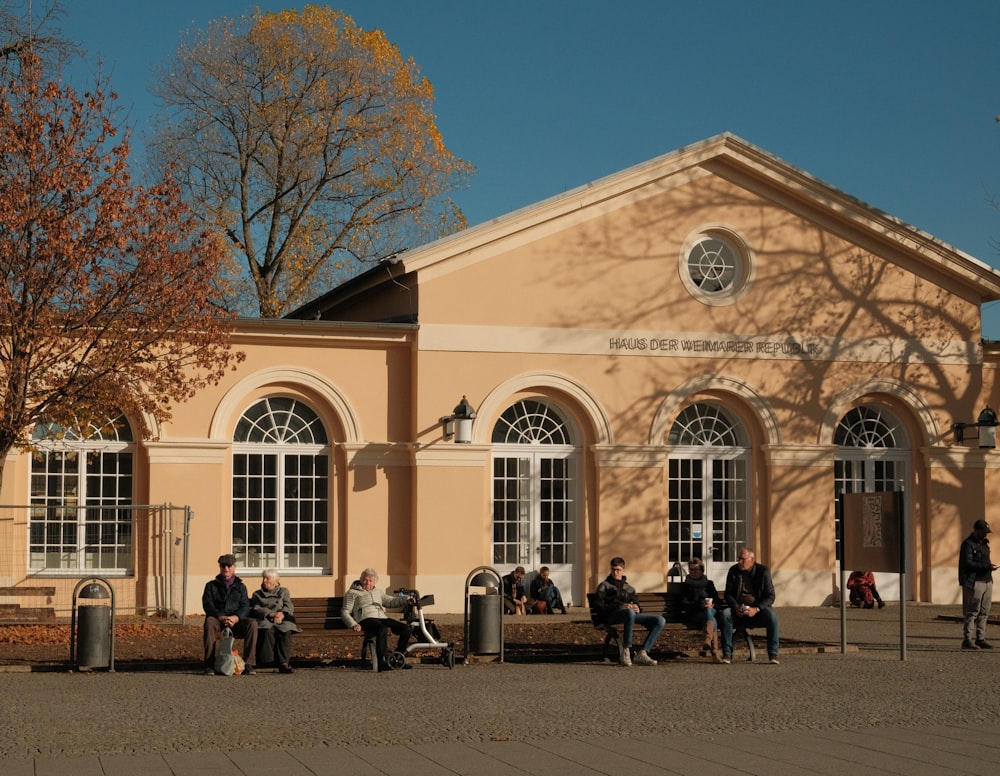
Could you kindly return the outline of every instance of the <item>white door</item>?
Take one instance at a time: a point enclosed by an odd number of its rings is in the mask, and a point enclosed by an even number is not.
[[[688,406],[679,414],[668,435],[671,451],[668,461],[668,544],[667,573],[678,563],[686,576],[688,560],[697,556],[703,560],[706,574],[722,594],[726,575],[750,535],[750,487],[749,468],[750,452],[744,441],[746,434],[738,420],[717,403],[701,402]],[[681,581],[676,576],[669,581]]]
[[[861,405],[846,413],[839,424],[835,436],[835,443],[840,446],[835,463],[835,497],[847,493],[904,491],[904,519],[903,530],[906,537],[907,569],[915,568],[914,542],[912,536],[911,505],[909,501],[909,461],[911,453],[907,434],[901,423],[891,412],[877,405]],[[882,598],[889,600],[901,600],[898,573],[879,572],[875,574],[877,587]],[[905,600],[912,600],[913,573],[906,576]],[[840,534],[838,524],[834,539]],[[854,569],[846,569],[848,574]]]
[[[551,406],[529,399],[515,404],[504,413],[494,432],[493,471],[492,516],[492,553],[494,567],[504,575],[518,565],[526,568],[525,588],[529,590],[530,581],[541,566],[548,566],[553,580],[567,605],[582,601],[582,583],[576,579],[577,554],[577,524],[579,513],[578,452],[569,442],[569,433],[559,414]],[[509,444],[512,440],[523,444]]]

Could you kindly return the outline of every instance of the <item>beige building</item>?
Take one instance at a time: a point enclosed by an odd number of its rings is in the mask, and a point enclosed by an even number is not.
[[[981,339],[980,304],[1000,298],[1000,272],[846,195],[734,136],[721,135],[385,261],[281,321],[241,321],[235,339],[248,358],[223,384],[200,394],[149,442],[122,438],[78,441],[81,451],[99,446],[105,469],[79,464],[74,498],[93,506],[111,491],[134,503],[191,506],[188,613],[200,611],[200,591],[219,553],[233,549],[252,588],[259,569],[276,566],[294,595],[339,595],[366,565],[378,568],[387,587],[405,585],[436,594],[438,611],[462,611],[466,576],[476,566],[550,568],[567,598],[578,605],[603,577],[612,554],[627,558],[629,579],[641,590],[665,589],[671,564],[699,555],[720,584],[740,547],[749,544],[773,571],[779,606],[828,603],[837,586],[835,499],[843,492],[903,490],[908,599],[941,603],[958,602],[957,548],[976,517],[993,518],[999,452],[956,440],[953,424],[974,422],[985,405],[997,407],[996,348]],[[4,512],[13,553],[0,584],[57,584],[62,597],[85,573],[108,577],[144,606],[159,583],[150,528],[90,531],[83,511],[73,534],[43,509]],[[3,483],[2,503],[38,505],[66,491],[65,441],[61,450],[11,457]],[[468,439],[446,438],[442,421],[465,396],[475,413]],[[897,575],[884,574],[879,585],[890,599],[900,595]],[[94,552],[86,536],[118,545],[120,552]]]

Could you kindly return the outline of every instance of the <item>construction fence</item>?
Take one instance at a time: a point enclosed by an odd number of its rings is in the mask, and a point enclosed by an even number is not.
[[[116,616],[156,616],[180,621],[184,620],[188,570],[189,528],[193,514],[190,507],[171,505],[0,505],[0,623],[68,622],[72,613],[74,588],[84,579],[99,578],[113,587]]]

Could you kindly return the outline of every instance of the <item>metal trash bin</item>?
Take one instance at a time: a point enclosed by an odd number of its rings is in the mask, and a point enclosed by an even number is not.
[[[491,568],[483,566],[475,568],[467,577],[465,591],[465,630],[464,634],[465,664],[469,663],[471,655],[484,655],[497,656],[498,661],[503,663],[503,610],[502,579],[498,572]],[[480,588],[479,592],[473,593],[472,588]]]
[[[96,578],[81,580],[74,589],[71,625],[70,662],[79,669],[104,668],[114,671],[114,593],[108,580]]]

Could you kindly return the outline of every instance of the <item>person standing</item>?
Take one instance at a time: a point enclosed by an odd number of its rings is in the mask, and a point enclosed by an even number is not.
[[[777,666],[779,646],[778,617],[773,607],[775,599],[774,586],[769,568],[755,562],[755,551],[744,547],[738,554],[737,563],[728,570],[724,595],[728,607],[722,613],[723,639],[723,663],[730,663],[732,658],[734,625],[741,630],[756,627],[766,627],[769,663]]]
[[[224,628],[230,628],[235,638],[243,639],[244,645],[243,656],[246,664],[242,675],[253,675],[255,671],[258,622],[250,616],[250,602],[246,586],[236,574],[236,558],[232,553],[219,556],[218,563],[221,572],[205,585],[202,602],[205,615],[203,630],[205,673],[214,673],[214,660],[218,638]]]
[[[998,567],[991,562],[989,542],[987,536],[992,530],[985,520],[980,519],[975,521],[972,532],[963,542],[960,548],[958,570],[959,582],[962,588],[962,600],[964,620],[964,637],[961,648],[971,650],[992,648],[991,644],[985,640],[986,626],[992,603],[992,572]]]
[[[641,613],[634,588],[629,584],[624,574],[625,562],[621,557],[614,557],[610,563],[610,574],[598,586],[596,592],[599,611],[607,624],[623,624],[623,633],[620,642],[620,665],[631,666],[633,662],[631,651],[634,626],[637,624],[648,629],[648,634],[643,646],[635,655],[634,661],[636,665],[657,666],[657,661],[648,656],[665,624],[665,620],[662,616]]]

